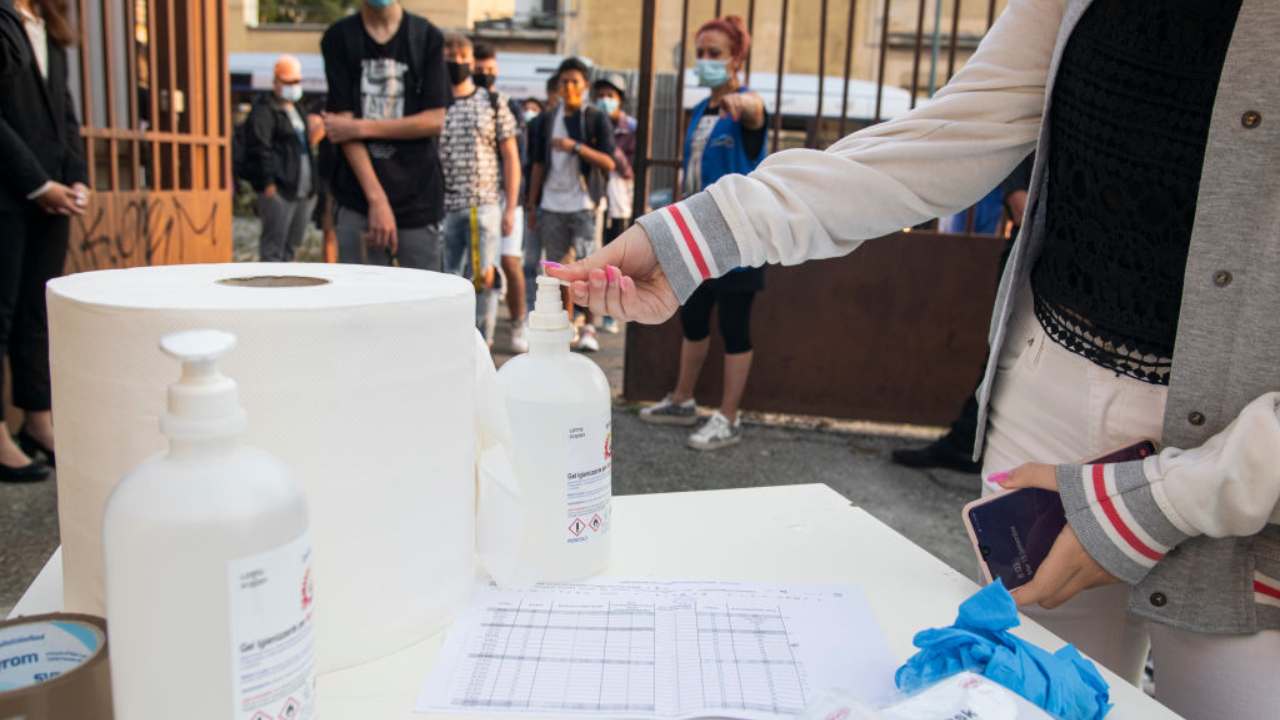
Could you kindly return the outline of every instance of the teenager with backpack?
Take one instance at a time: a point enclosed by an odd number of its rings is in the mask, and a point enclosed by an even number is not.
[[[446,39],[444,52],[452,86],[453,103],[447,112],[441,151],[445,178],[445,271],[471,278],[477,291],[476,322],[488,345],[492,347],[500,293],[498,263],[503,235],[511,233],[515,225],[521,174],[517,141],[518,127],[504,96],[493,90],[478,87],[473,80],[474,58],[472,42],[463,35],[453,34]]]
[[[595,236],[594,209],[604,193],[608,175],[615,168],[613,130],[607,115],[586,102],[590,69],[581,59],[571,57],[562,62],[557,72],[561,102],[538,127],[537,135],[530,140],[532,164],[529,198],[540,198],[536,217],[532,206],[527,209],[531,227],[538,233],[547,260],[553,262],[572,262],[587,255]],[[587,324],[582,328],[577,345],[579,350],[594,351],[599,349],[592,317],[589,313]],[[572,313],[572,307],[566,297],[566,306]]]
[[[439,271],[443,188],[437,140],[443,129],[445,110],[450,101],[450,85],[443,58],[443,33],[424,18],[404,10],[396,0],[364,0],[358,12],[332,24],[320,40],[328,86],[328,100],[324,117],[326,137],[341,148],[332,188],[338,206],[336,224],[340,262],[390,265],[394,259],[400,266]]]

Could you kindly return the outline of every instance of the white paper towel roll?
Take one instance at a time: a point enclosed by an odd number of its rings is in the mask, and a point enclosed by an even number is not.
[[[473,287],[462,278],[413,270],[340,265],[243,264],[157,267],[78,274],[52,281],[47,287],[66,609],[104,615],[100,537],[102,512],[111,489],[126,471],[165,446],[158,425],[167,387],[178,375],[178,368],[156,348],[160,336],[179,329],[210,327],[236,333],[239,347],[222,362],[223,371],[238,382],[250,425],[249,440],[287,462],[307,489],[316,559],[318,670],[325,672],[384,656],[423,639],[447,622],[474,580],[474,452],[476,355]]]

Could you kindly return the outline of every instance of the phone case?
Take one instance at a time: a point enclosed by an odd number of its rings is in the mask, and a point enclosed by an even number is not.
[[[989,584],[994,580],[986,559],[983,555],[978,538],[970,518],[971,510],[991,502],[1004,499],[1009,494],[1020,490],[996,492],[974,500],[966,504],[962,509],[962,519],[977,559],[984,584]],[[1132,461],[1146,458],[1157,453],[1157,447],[1153,441],[1142,441],[1091,460],[1082,461],[1086,464],[1103,464]]]

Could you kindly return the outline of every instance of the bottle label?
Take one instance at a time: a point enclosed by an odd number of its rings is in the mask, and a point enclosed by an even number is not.
[[[305,532],[292,542],[256,555],[231,561],[228,566],[232,652],[232,671],[236,720],[312,720],[315,716],[315,668],[313,631],[314,587],[311,566],[311,544]]]
[[[612,453],[611,410],[604,414],[570,427],[568,431],[567,496],[567,516],[566,539],[569,544],[587,543],[608,533],[611,525],[611,475]]]

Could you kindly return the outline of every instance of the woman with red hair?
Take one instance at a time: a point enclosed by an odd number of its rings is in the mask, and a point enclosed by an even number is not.
[[[749,174],[766,156],[766,115],[761,97],[740,84],[739,77],[750,47],[750,36],[741,18],[732,15],[707,21],[695,34],[696,72],[700,86],[711,88],[711,96],[694,106],[684,142],[683,195],[692,196],[727,174]],[[652,423],[691,426],[697,423],[694,390],[709,349],[711,309],[719,306],[719,324],[725,347],[723,395],[719,410],[687,440],[691,448],[710,451],[740,442],[741,436],[739,407],[754,354],[749,333],[751,305],[757,292],[763,289],[763,267],[726,269],[724,276],[704,281],[685,303],[680,314],[684,333],[677,387],[660,402],[641,412],[641,419]]]

